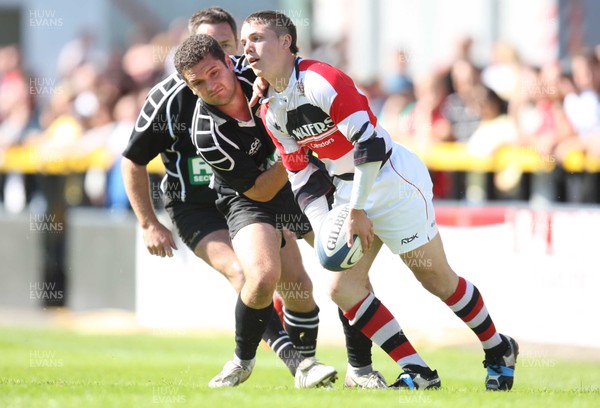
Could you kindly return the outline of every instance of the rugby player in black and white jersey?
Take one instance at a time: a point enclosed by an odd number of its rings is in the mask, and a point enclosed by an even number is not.
[[[249,64],[257,75],[267,80],[271,86],[261,107],[261,116],[280,152],[297,199],[316,229],[329,211],[328,201],[319,181],[322,171],[309,160],[309,151],[315,153],[335,181],[334,206],[346,204],[350,206],[347,236],[350,247],[354,236],[359,236],[365,255],[356,266],[342,274],[333,274],[330,295],[353,325],[379,345],[403,370],[392,386],[400,388],[439,388],[441,383],[437,372],[430,369],[410,343],[392,314],[366,285],[371,264],[383,243],[403,260],[423,287],[444,302],[478,337],[485,354],[484,366],[487,370],[486,390],[511,390],[519,347],[515,340],[498,332],[477,287],[454,272],[447,260],[435,219],[431,178],[423,162],[406,148],[393,142],[370,109],[367,97],[359,91],[350,77],[338,69],[322,62],[298,57],[296,26],[290,19],[279,11],[261,11],[247,17],[241,31],[241,42]]]
[[[167,172],[161,186],[166,209],[181,238],[194,253],[226,277],[239,294],[244,282],[243,271],[232,249],[226,222],[222,214],[215,207],[216,193],[208,186],[213,171],[196,152],[190,137],[192,118],[197,98],[178,74],[173,74],[154,87],[150,92],[140,114],[129,143],[124,153],[122,168],[126,189],[133,209],[144,232],[144,241],[150,253],[161,257],[172,256],[172,250],[176,248],[171,231],[159,221],[153,208],[149,193],[150,189],[146,165],[160,153]],[[273,313],[268,319],[267,328],[262,337],[278,355],[294,375],[298,366],[305,357],[301,352],[314,353],[314,348],[298,351],[291,342],[302,343],[298,338],[303,334],[305,323],[292,321],[292,342],[277,315]],[[235,54],[237,41],[235,21],[230,14],[219,8],[208,8],[194,14],[190,19],[190,33],[202,32],[214,36],[227,54]],[[284,249],[287,258],[301,265],[300,255],[297,248],[289,247]],[[242,59],[230,58],[237,72],[244,72]],[[284,292],[296,290],[291,285],[280,285],[279,290],[283,297],[293,297]],[[250,69],[244,71],[254,80],[254,75]]]
[[[282,229],[286,228],[301,236],[310,232],[310,225],[294,201],[285,170],[275,156],[276,150],[256,113],[249,110],[248,99],[252,94],[252,84],[238,71],[213,38],[206,35],[197,35],[189,38],[179,47],[175,55],[175,68],[199,98],[192,126],[192,139],[199,153],[213,169],[214,175],[213,187],[218,193],[217,207],[226,217],[234,250],[244,270],[245,281],[236,304],[235,352],[232,360],[227,362],[221,372],[208,385],[212,387],[237,386],[248,379],[254,368],[257,348],[269,317],[273,314],[273,295],[278,285],[285,281],[299,288],[306,296],[284,298],[286,322],[313,322],[302,327],[305,336],[300,336],[308,349],[314,351],[299,364],[295,379],[296,387],[330,386],[337,376],[336,368],[319,363],[314,356],[318,327],[318,308],[312,296],[312,284],[303,267],[295,239],[283,239]],[[284,251],[293,251],[295,255],[289,258]]]

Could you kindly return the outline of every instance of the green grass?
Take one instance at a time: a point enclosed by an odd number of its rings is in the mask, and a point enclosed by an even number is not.
[[[402,392],[390,390],[368,391],[344,390],[338,380],[334,390],[295,390],[291,375],[272,353],[260,347],[257,366],[248,382],[234,389],[210,390],[206,384],[220,369],[233,352],[233,336],[194,336],[172,337],[144,335],[88,335],[59,330],[30,330],[1,328],[0,333],[0,407],[169,407],[224,407],[228,408],[265,407],[278,408],[349,407],[562,407],[600,407],[600,366],[597,362],[565,361],[549,356],[523,353],[517,369],[516,385],[510,393],[492,393],[483,391],[484,371],[481,364],[481,352],[454,348],[421,348],[421,354],[441,374],[443,390],[424,392]],[[345,372],[345,353],[342,346],[320,345],[318,355],[322,361],[337,366],[342,377]],[[398,373],[398,369],[380,350],[373,348],[375,364],[390,382]]]

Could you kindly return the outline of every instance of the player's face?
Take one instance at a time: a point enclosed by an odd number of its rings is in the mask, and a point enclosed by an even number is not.
[[[230,59],[226,57],[226,64],[208,54],[200,62],[190,69],[184,72],[184,77],[188,84],[195,94],[208,104],[218,106],[226,105],[231,102],[235,95],[237,81],[232,69],[232,64]]]
[[[286,60],[286,55],[290,55],[288,42],[290,39],[283,35],[278,37],[276,33],[265,25],[253,22],[249,23],[247,22],[243,24],[241,32],[241,43],[243,47],[244,54],[249,64],[256,74],[258,76],[269,79],[277,76],[281,74],[283,66]]]
[[[237,55],[238,45],[235,34],[228,23],[223,22],[216,24],[201,24],[197,29],[195,34],[204,34],[212,36],[221,46],[226,54],[233,55]]]

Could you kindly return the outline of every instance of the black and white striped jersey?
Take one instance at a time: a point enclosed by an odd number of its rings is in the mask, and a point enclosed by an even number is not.
[[[193,122],[192,140],[198,152],[214,170],[214,188],[222,194],[242,194],[253,186],[257,177],[275,162],[276,149],[265,129],[257,108],[251,109],[252,119],[247,122],[240,122],[198,99]],[[242,73],[238,78],[247,98],[252,95],[252,82]]]
[[[191,139],[192,121],[197,98],[178,74],[174,73],[152,88],[147,97],[123,155],[137,164],[145,165],[160,154],[166,169],[166,174],[162,181],[160,188],[165,198],[167,207],[171,201],[178,201],[199,204],[213,204],[217,195],[208,187],[213,173],[211,168],[197,153]],[[244,57],[232,57],[236,72],[243,73],[250,81],[254,81],[254,75],[247,65]]]

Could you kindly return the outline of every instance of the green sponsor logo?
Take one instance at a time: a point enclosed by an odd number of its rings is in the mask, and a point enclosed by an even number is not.
[[[213,173],[211,167],[200,157],[188,158],[188,166],[189,170],[190,184],[195,185],[205,185],[209,184],[211,177]]]

